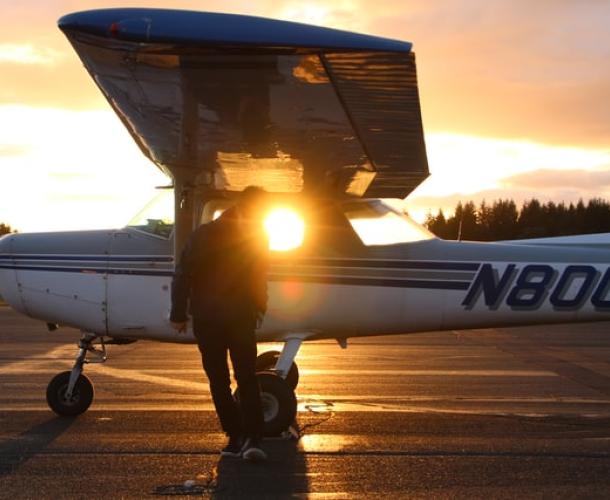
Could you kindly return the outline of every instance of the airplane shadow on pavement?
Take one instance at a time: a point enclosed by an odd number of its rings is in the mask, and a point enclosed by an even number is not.
[[[41,452],[70,427],[75,422],[76,418],[64,417],[54,417],[32,427],[26,430],[17,436],[0,442],[0,477],[8,475],[12,473],[22,464]]]

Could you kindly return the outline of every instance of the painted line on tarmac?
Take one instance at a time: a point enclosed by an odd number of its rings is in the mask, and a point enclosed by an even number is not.
[[[442,396],[416,396],[390,395],[386,396],[380,395],[350,395],[298,394],[300,400],[323,401],[359,401],[378,400],[414,402],[440,402],[444,401],[449,402],[485,402],[496,403],[500,402],[521,403],[553,403],[576,404],[610,404],[610,398],[605,399],[601,398],[557,397],[478,397],[458,396],[454,397]]]
[[[448,404],[462,404],[466,405],[477,404],[540,404],[547,405],[551,404],[562,405],[610,405],[610,399],[581,398],[573,397],[559,398],[547,397],[482,397],[412,396],[346,395],[330,395],[297,393],[297,398],[300,404],[312,406],[328,406],[335,403],[344,404],[363,404],[367,402],[374,404],[386,403],[393,404],[443,403]],[[184,404],[185,400],[199,405],[212,400],[209,391],[200,392],[196,394],[188,393],[164,393],[160,394],[142,393],[138,390],[139,396],[130,396],[127,389],[124,394],[112,393],[112,398],[121,404],[127,403],[136,405],[143,404],[149,404],[152,397],[155,402],[150,404]],[[41,400],[40,394],[20,394],[17,398],[11,395],[6,402],[0,397],[0,411],[4,408],[3,404],[9,405]],[[105,404],[110,396],[104,393],[102,389],[98,397]]]
[[[62,365],[67,364],[72,365],[74,361],[65,358],[71,353],[73,359],[75,350],[73,346],[59,346],[41,355],[40,354],[29,357],[0,366],[0,374],[25,374],[40,373],[40,364],[58,363]],[[58,372],[57,368],[53,369],[49,368],[45,369],[45,373],[48,370],[54,373]]]
[[[0,367],[0,375],[15,375],[22,374],[26,375],[51,373],[49,374],[55,374],[60,371],[59,366],[70,368],[73,364],[73,360],[66,358],[67,352],[74,352],[73,346],[61,346],[50,351],[44,354],[45,360],[26,358],[24,360],[11,363],[4,366]],[[96,364],[86,368],[86,373],[90,373],[106,375],[119,379],[128,380],[184,389],[186,388],[209,391],[209,385],[206,383],[159,376],[145,373],[141,370],[124,369],[116,368],[104,364]],[[49,359],[53,360],[55,368],[40,368],[41,363],[49,363]],[[197,373],[204,374],[201,368]]]
[[[431,398],[401,398],[362,396],[360,401],[352,397],[328,397],[322,398],[299,397],[298,408],[299,413],[318,414],[355,412],[366,413],[383,413],[448,414],[531,417],[537,418],[561,416],[589,418],[610,418],[610,401],[581,398],[571,398],[567,400],[560,400],[552,398],[473,398],[469,399]],[[188,397],[186,402],[177,398],[165,402],[135,399],[120,398],[115,401],[99,400],[95,402],[89,412],[134,412],[145,411],[166,412],[170,411],[193,412],[214,411],[214,407],[209,397]],[[42,411],[50,411],[41,395],[38,404],[25,400],[0,402],[0,408],[5,412]]]
[[[610,453],[603,451],[593,451],[573,452],[562,450],[461,450],[444,449],[430,450],[411,450],[384,448],[370,449],[349,448],[342,449],[303,449],[299,452],[308,455],[331,456],[371,456],[390,457],[394,456],[405,457],[501,457],[524,458],[573,458],[606,459],[610,458]],[[101,456],[128,456],[145,457],[168,456],[219,456],[217,448],[201,449],[190,450],[152,450],[148,449],[136,450],[40,450],[36,456],[53,457],[59,458],[70,456],[96,457]],[[310,471],[306,474],[310,477],[318,474]],[[264,442],[271,441],[277,438],[265,438]]]
[[[463,370],[449,369],[370,369],[358,370],[354,369],[302,368],[299,372],[304,376],[320,376],[324,375],[343,376],[371,376],[444,377],[541,377],[545,378],[558,377],[556,372],[545,370],[500,370],[496,369],[480,370],[467,369]],[[198,389],[207,389],[208,384],[160,376],[164,374],[171,375],[202,375],[202,368],[176,369],[162,369],[146,368],[137,370],[117,368],[104,364],[97,364],[92,368],[88,368],[86,372],[92,371],[118,378],[150,383],[172,387],[183,387],[187,386]],[[48,374],[53,375],[62,370],[57,366],[72,367],[75,350],[73,345],[64,345],[53,349],[44,354],[31,356],[5,365],[0,367],[0,375],[19,375]]]
[[[121,379],[124,379],[170,387],[194,389],[202,391],[209,391],[209,387],[208,383],[165,377],[143,373],[138,370],[128,370],[115,368],[107,366],[98,366],[96,371],[101,374]],[[198,372],[203,375],[203,371],[201,370]]]
[[[369,370],[339,369],[306,369],[300,369],[300,375],[319,376],[323,375],[344,376],[375,375],[379,376],[442,377],[538,377],[546,378],[560,376],[556,373],[543,370],[473,370],[469,369],[463,370],[434,370],[391,369]],[[140,369],[136,370],[116,368],[105,365],[99,370],[112,376],[120,376],[128,379],[131,373],[134,380],[138,380],[142,377],[150,377],[151,381],[159,379],[158,375],[164,374],[185,375],[201,375],[203,372],[201,368],[197,369]],[[57,357],[43,360],[37,359],[15,362],[0,368],[0,374],[50,374],[58,372],[56,368],[36,366],[51,361],[59,361],[63,364],[71,365],[72,361],[61,359]],[[111,375],[111,370],[119,370],[113,374]],[[123,372],[122,376],[117,372]]]
[[[339,413],[401,413],[424,414],[472,415],[508,417],[541,418],[560,417],[602,419],[610,419],[610,411],[581,411],[559,408],[542,411],[534,409],[491,409],[475,408],[471,409],[461,408],[443,408],[424,406],[400,407],[383,406],[347,405],[336,405],[326,411],[316,411],[312,413],[323,415],[328,412]],[[212,403],[206,404],[176,405],[158,405],[152,404],[148,405],[140,404],[132,405],[127,402],[112,404],[98,404],[94,403],[87,413],[112,412],[207,412],[215,412]],[[39,405],[25,405],[17,407],[2,407],[1,411],[7,413],[30,412],[51,412],[45,404]],[[299,405],[299,413],[312,414],[310,410]]]
[[[470,369],[462,370],[436,370],[390,369],[373,370],[335,369],[304,369],[299,372],[305,374],[320,375],[324,374],[333,375],[393,375],[416,376],[462,376],[485,377],[558,377],[556,373],[544,370],[474,370]]]

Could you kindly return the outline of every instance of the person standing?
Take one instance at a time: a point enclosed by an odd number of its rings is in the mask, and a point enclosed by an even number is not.
[[[187,326],[187,304],[190,298],[190,310],[193,320],[193,329],[202,358],[203,368],[209,380],[212,397],[222,428],[229,438],[228,443],[220,454],[224,456],[240,456],[248,460],[264,460],[267,454],[260,448],[264,423],[259,388],[256,376],[256,358],[257,354],[255,330],[259,327],[267,307],[268,242],[262,224],[262,213],[265,191],[251,185],[241,193],[235,206],[223,213],[218,219],[195,230],[186,244],[172,281],[172,305],[170,320],[174,329],[184,332]],[[227,351],[231,359],[240,397],[240,405],[236,403],[231,394]]]

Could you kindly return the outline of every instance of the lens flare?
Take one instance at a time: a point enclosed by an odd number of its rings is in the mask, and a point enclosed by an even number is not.
[[[297,248],[302,245],[304,236],[305,225],[301,216],[291,209],[285,208],[276,208],[269,213],[265,218],[264,223],[264,227],[269,239],[269,248],[273,251],[287,251]]]

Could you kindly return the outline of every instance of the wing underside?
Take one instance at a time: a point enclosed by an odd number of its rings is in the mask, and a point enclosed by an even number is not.
[[[107,33],[71,22],[60,25],[95,81],[144,153],[167,174],[188,179],[193,184],[219,190],[240,190],[253,183],[275,192],[322,191],[329,193],[376,197],[405,197],[427,177],[428,169],[423,135],[414,56],[409,50],[380,50],[362,43],[354,47],[319,47],[230,45],[194,40],[178,40],[178,36],[151,37],[149,28],[145,41],[134,35],[141,23],[121,21],[126,15],[122,9],[122,18],[109,25]],[[109,11],[102,11],[107,25]]]

